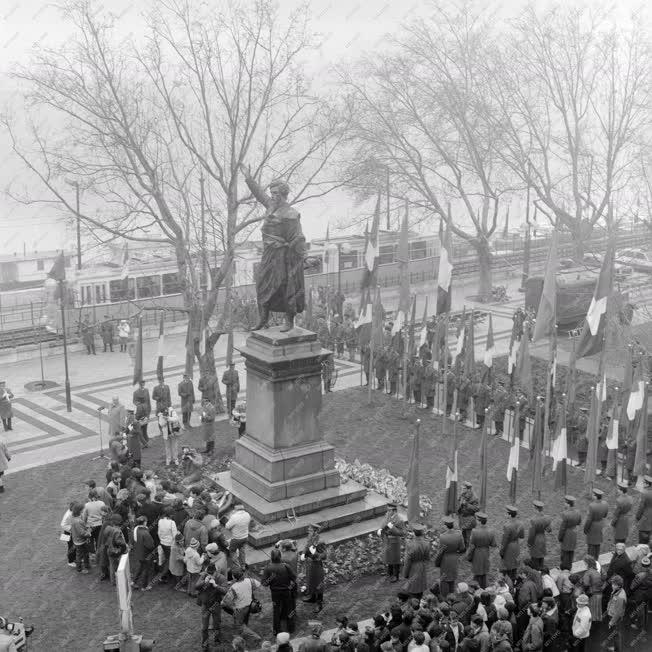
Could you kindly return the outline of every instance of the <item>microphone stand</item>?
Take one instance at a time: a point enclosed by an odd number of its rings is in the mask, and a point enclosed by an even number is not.
[[[97,407],[98,415],[99,432],[100,442],[100,450],[99,454],[90,460],[93,461],[100,459],[108,459],[108,456],[104,452],[103,446],[102,425],[101,417],[102,415],[102,411],[106,408],[103,406]]]

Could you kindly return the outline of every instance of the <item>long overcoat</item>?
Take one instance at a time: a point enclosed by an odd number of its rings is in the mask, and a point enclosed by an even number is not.
[[[639,532],[648,532],[652,531],[652,488],[648,488],[642,493],[636,514],[636,518],[638,522],[638,528]]]
[[[324,581],[325,575],[323,562],[327,559],[327,553],[325,544],[321,542],[317,542],[306,546],[304,553],[305,554],[306,588],[308,594],[323,593],[324,589]],[[310,545],[313,545],[315,549],[314,553],[310,551]]]
[[[390,565],[396,565],[401,563],[401,547],[402,539],[405,535],[405,524],[396,513],[390,516],[386,515],[385,521],[381,530],[381,535],[383,539],[383,555],[384,563]],[[392,523],[392,528],[387,527],[390,522]]]
[[[429,587],[427,571],[430,558],[430,547],[429,542],[422,537],[417,537],[409,542],[406,547],[405,560],[403,571],[403,575],[407,580],[404,587],[406,593],[414,594],[423,593]]]
[[[520,545],[519,539],[525,538],[525,531],[521,522],[517,520],[513,519],[506,523],[503,529],[503,535],[500,550],[500,555],[503,565],[503,569],[508,570],[513,570],[519,567]]]
[[[189,380],[182,380],[178,386],[178,394],[181,400],[181,413],[191,413],[192,411],[195,400],[194,386],[192,380],[188,379]]]
[[[434,564],[440,568],[440,579],[447,581],[456,581],[458,572],[458,563],[460,554],[464,552],[465,548],[464,541],[461,531],[453,529],[445,532],[440,536],[439,543],[439,547]]]
[[[617,497],[611,523],[613,530],[613,534],[614,540],[625,540],[628,538],[630,529],[630,513],[633,507],[633,499],[628,495],[625,494]]]
[[[497,546],[495,532],[489,528],[485,524],[481,524],[473,529],[470,536],[467,558],[471,563],[472,571],[472,575],[488,575],[490,568],[490,548]]]
[[[0,418],[5,419],[13,418],[13,414],[11,400],[14,396],[10,389],[6,388],[0,390]]]
[[[574,508],[566,509],[562,514],[562,518],[559,530],[558,537],[561,551],[572,552],[576,551],[577,541],[577,527],[581,522],[581,516],[580,511]]]
[[[589,505],[588,512],[584,526],[584,533],[586,536],[586,541],[587,545],[600,545],[603,541],[603,521],[606,517],[608,513],[608,506],[605,502],[594,500]]]
[[[528,535],[528,545],[531,558],[544,558],[546,555],[546,533],[552,532],[551,525],[551,518],[542,514],[534,516],[531,520]]]

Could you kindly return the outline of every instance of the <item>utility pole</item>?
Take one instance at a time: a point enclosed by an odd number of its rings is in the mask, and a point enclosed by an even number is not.
[[[82,270],[81,238],[81,231],[80,208],[80,193],[79,182],[75,181],[74,183],[76,191],[76,225],[77,247],[77,270]]]
[[[524,244],[523,263],[522,281],[520,290],[524,292],[525,290],[527,281],[529,277],[530,259],[530,190],[529,167],[528,170],[528,179],[526,199],[526,224]]]
[[[69,375],[66,326],[65,317],[65,306],[67,298],[66,286],[64,280],[60,280],[59,283],[60,297],[61,313],[62,327],[65,376],[65,390],[66,408],[67,412],[72,412],[71,401],[71,391]]]

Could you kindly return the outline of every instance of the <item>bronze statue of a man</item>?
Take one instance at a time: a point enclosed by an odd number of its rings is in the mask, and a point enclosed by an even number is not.
[[[289,186],[285,181],[279,179],[271,182],[268,195],[252,177],[250,167],[241,166],[247,185],[254,196],[267,209],[262,225],[263,253],[256,280],[257,301],[260,319],[255,331],[267,327],[270,311],[285,313],[285,323],[280,330],[285,333],[293,328],[295,315],[305,310],[304,265],[306,242],[301,228],[300,214],[288,204]]]

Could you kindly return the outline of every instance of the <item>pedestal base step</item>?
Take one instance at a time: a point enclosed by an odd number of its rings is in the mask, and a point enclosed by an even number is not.
[[[244,504],[250,514],[260,523],[269,523],[286,518],[289,513],[293,513],[296,517],[323,509],[351,503],[364,498],[367,493],[367,489],[358,483],[351,480],[338,486],[316,491],[277,501],[268,501],[263,498],[232,478],[231,473],[227,471],[215,474],[210,476],[222,489],[231,493]]]

